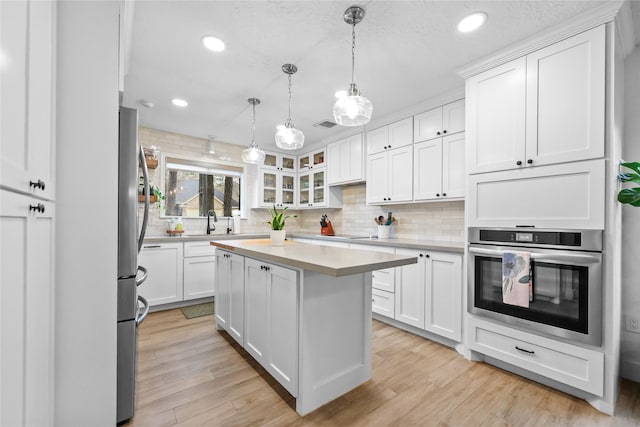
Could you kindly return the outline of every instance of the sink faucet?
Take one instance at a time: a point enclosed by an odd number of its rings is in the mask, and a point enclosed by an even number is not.
[[[226,233],[229,234],[231,233],[232,229],[231,227],[230,229],[230,219],[232,218],[228,217],[227,218],[227,224]]]
[[[213,216],[214,222],[217,222],[217,216],[214,210],[209,210],[207,213],[207,225],[206,234],[211,234],[211,231],[215,231],[215,225],[214,223],[212,227],[210,221],[210,217]]]

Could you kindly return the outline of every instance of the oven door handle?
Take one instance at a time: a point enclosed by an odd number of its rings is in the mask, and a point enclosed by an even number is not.
[[[542,253],[530,252],[531,259],[555,261],[567,263],[576,263],[593,264],[601,262],[600,258],[592,255],[578,254],[570,254],[564,253],[560,254],[548,253]],[[505,251],[491,249],[470,247],[469,252],[474,254],[487,255],[502,256]]]

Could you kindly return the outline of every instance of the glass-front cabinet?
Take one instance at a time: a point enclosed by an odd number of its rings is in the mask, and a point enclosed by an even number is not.
[[[298,174],[299,189],[299,208],[319,206],[326,206],[326,168],[322,168]]]
[[[325,166],[326,151],[324,146],[323,148],[314,151],[298,156],[298,170],[301,172],[311,169]]]
[[[261,173],[260,206],[269,207],[275,205],[279,207],[290,206],[295,206],[296,184],[296,174],[276,171],[262,168]]]
[[[265,152],[265,159],[262,168],[267,169],[275,170],[279,170],[285,172],[297,172],[296,163],[297,157],[292,155],[283,154],[277,153]]]

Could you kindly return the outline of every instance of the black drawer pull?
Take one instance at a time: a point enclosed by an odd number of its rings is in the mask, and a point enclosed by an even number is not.
[[[36,211],[40,213],[44,213],[45,212],[45,208],[44,204],[40,203],[36,204],[38,205],[29,205],[29,210],[32,211]]]
[[[145,248],[161,248],[161,245],[147,245],[145,246],[143,247]]]
[[[522,352],[529,354],[535,354],[535,351],[531,350],[527,350],[519,347],[517,346],[515,346],[515,350],[516,349]]]
[[[36,180],[38,181],[30,181],[30,187],[37,188],[44,190],[45,188],[45,183],[40,179]]]

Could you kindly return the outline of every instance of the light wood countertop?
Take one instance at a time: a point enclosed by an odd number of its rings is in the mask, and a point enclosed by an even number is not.
[[[211,245],[243,255],[306,270],[337,277],[416,263],[417,257],[404,256],[364,250],[341,248],[287,241],[283,246],[272,246],[270,239],[245,239],[241,240],[220,240],[212,241]]]

